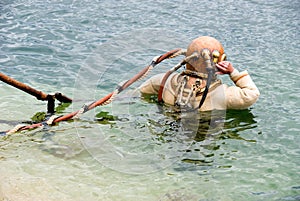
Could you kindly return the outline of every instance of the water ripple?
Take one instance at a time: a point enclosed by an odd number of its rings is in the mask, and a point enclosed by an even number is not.
[[[30,197],[45,200],[57,193],[67,200],[81,199],[94,200],[101,198],[108,200],[133,200],[129,198],[143,200],[156,200],[162,197],[166,199],[174,197],[180,199],[181,193],[203,200],[297,200],[299,196],[299,157],[300,107],[298,55],[299,49],[299,2],[290,0],[260,1],[256,0],[246,1],[237,0],[219,1],[151,1],[142,3],[138,1],[82,1],[70,0],[38,1],[12,1],[2,0],[0,4],[0,70],[12,77],[44,91],[51,92],[58,90],[71,95],[81,68],[88,66],[93,74],[107,67],[102,63],[97,65],[97,57],[113,54],[119,59],[109,63],[111,70],[106,77],[102,77],[96,89],[87,89],[79,95],[90,100],[95,97],[86,97],[94,90],[97,97],[114,88],[121,78],[129,77],[139,66],[143,66],[149,62],[150,56],[161,52],[147,49],[144,52],[133,50],[123,57],[104,44],[118,38],[117,43],[109,43],[116,46],[121,44],[120,35],[136,30],[152,28],[173,30],[182,40],[182,48],[186,48],[190,40],[199,35],[213,35],[223,43],[229,60],[240,70],[247,69],[260,90],[261,96],[257,103],[246,111],[227,111],[223,130],[208,136],[203,134],[210,122],[202,123],[192,145],[186,148],[180,142],[191,140],[187,134],[173,138],[180,126],[168,113],[158,115],[154,102],[132,101],[128,103],[118,100],[119,106],[114,105],[120,114],[120,120],[107,124],[95,119],[96,113],[87,114],[76,124],[78,128],[74,128],[74,122],[64,122],[58,126],[16,135],[0,141],[2,171],[1,178],[4,195],[18,195],[23,192]],[[157,147],[167,146],[164,150],[176,156],[183,153],[183,158],[157,174],[132,176],[112,171],[90,158],[86,152],[81,152],[82,145],[76,135],[79,130],[88,141],[93,135],[95,144],[99,138],[99,131],[106,131],[120,149],[132,151],[137,155],[139,150],[153,151]],[[0,128],[7,129],[17,122],[28,121],[36,112],[45,110],[45,105],[0,82],[0,105],[1,109]],[[131,105],[136,113],[128,114],[123,108],[127,105]],[[163,41],[161,49],[165,50],[175,43]],[[171,67],[166,63],[154,72],[161,72]],[[168,155],[161,153],[158,157],[164,160]],[[14,186],[20,187],[21,191],[14,191]],[[134,137],[122,136],[131,132]],[[131,42],[131,48],[140,41]],[[158,119],[162,116],[167,114],[168,118]],[[66,112],[70,112],[74,109],[69,107]],[[99,152],[99,147],[95,146],[94,150]],[[39,178],[45,182],[33,180]],[[40,185],[40,189],[32,188]],[[105,111],[110,108],[100,108]],[[80,185],[80,189],[73,187]],[[116,187],[122,191],[115,191]]]

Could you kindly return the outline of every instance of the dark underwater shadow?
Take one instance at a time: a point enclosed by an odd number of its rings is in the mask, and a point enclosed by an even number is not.
[[[174,170],[179,171],[195,171],[199,172],[199,167],[202,173],[199,174],[204,174],[205,170],[214,167],[230,168],[231,166],[225,164],[221,165],[217,165],[213,162],[218,158],[217,153],[229,151],[222,147],[228,140],[234,140],[250,142],[255,142],[255,140],[243,138],[243,132],[257,127],[257,123],[253,114],[250,109],[242,110],[212,111],[204,112],[192,111],[184,112],[175,110],[171,107],[159,106],[162,113],[167,117],[171,117],[180,125],[182,133],[181,134],[193,141],[189,147],[185,150],[180,162],[174,164]],[[227,155],[231,153],[223,153]]]
[[[195,136],[189,136],[194,138],[195,141],[199,142],[204,140],[208,137],[214,136],[217,139],[225,139],[229,138],[231,139],[246,140],[241,137],[239,133],[243,131],[251,129],[257,127],[257,123],[253,114],[250,109],[240,110],[217,110],[202,112],[195,110],[186,110],[182,109],[172,106],[168,106],[157,103],[157,95],[144,95],[142,99],[150,104],[156,104],[159,112],[167,118],[171,118],[175,123],[179,124],[184,130],[188,130],[193,132]]]
[[[165,106],[159,106],[161,111],[165,116],[174,118],[173,119],[177,122],[181,121],[181,126],[183,126],[185,130],[189,130],[194,132],[194,140],[198,142],[205,140],[208,137],[214,137],[217,139],[228,139],[226,138],[241,140],[246,140],[239,133],[243,131],[257,127],[257,123],[255,117],[252,113],[250,109],[240,110],[217,110],[201,112],[195,111],[176,111],[173,107]]]
[[[125,134],[132,133],[132,138],[130,142],[144,145],[148,144],[153,144],[166,147],[171,152],[159,153],[165,158],[178,157],[174,165],[174,169],[182,171],[193,171],[199,167],[204,168],[215,166],[214,161],[215,161],[217,152],[229,152],[224,154],[230,154],[228,148],[224,148],[224,144],[230,141],[235,141],[239,145],[239,141],[249,143],[255,142],[255,140],[247,139],[244,135],[247,131],[257,127],[257,123],[251,109],[241,110],[216,110],[204,112],[200,112],[196,110],[191,110],[179,109],[175,107],[157,103],[157,98],[154,96],[144,98],[141,102],[139,98],[131,104],[136,108],[142,107],[146,113],[138,113],[135,109],[135,112],[122,117],[122,114],[114,116],[108,112],[100,112],[97,116],[102,117],[97,119],[97,123],[105,125],[110,124],[113,129],[118,129]],[[141,133],[150,137],[142,139],[138,137]],[[228,168],[227,164],[223,164],[222,167]],[[154,150],[161,150],[157,146]],[[122,104],[128,104],[126,101]],[[151,110],[147,109],[151,106]],[[126,141],[123,145],[126,146]]]

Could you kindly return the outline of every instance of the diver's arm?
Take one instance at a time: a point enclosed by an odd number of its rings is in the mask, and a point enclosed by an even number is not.
[[[139,88],[140,92],[144,94],[158,94],[158,93],[162,79],[163,79],[164,74],[160,74],[156,75],[150,78],[143,83]]]
[[[256,102],[260,94],[259,90],[258,89],[253,81],[247,71],[239,72],[235,69],[230,75],[230,77],[235,84],[237,86],[231,86],[227,88],[226,93],[226,100],[227,108],[230,109],[245,109],[247,108]]]
[[[231,86],[227,88],[226,89],[226,103],[227,109],[245,109],[247,108],[256,102],[260,94],[259,90],[258,89],[253,81],[247,71],[239,72],[237,69],[233,68],[232,64],[230,62],[226,61],[227,62],[223,62],[216,65],[217,67],[221,72],[220,74],[229,74],[231,79],[235,84],[237,86]]]

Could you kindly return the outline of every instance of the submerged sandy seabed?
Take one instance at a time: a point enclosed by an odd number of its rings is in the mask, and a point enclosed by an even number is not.
[[[53,200],[71,201],[72,199],[63,193],[59,191],[59,189],[48,184],[47,183],[46,179],[29,176],[11,175],[2,175],[0,178],[1,182],[0,191],[0,201],[31,201],[35,200],[52,201]]]

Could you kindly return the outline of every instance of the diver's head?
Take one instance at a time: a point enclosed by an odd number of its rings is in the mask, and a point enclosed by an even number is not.
[[[199,56],[194,59],[192,59],[186,64],[186,68],[187,70],[196,71],[202,73],[207,73],[206,66],[207,68],[207,64],[206,64],[204,59],[201,55],[203,50],[209,50],[210,54],[210,59],[211,57],[212,62],[217,63],[221,61],[225,60],[226,56],[224,53],[224,49],[222,45],[219,41],[212,37],[206,36],[202,36],[193,40],[188,46],[186,56],[189,56],[195,53],[199,55]]]

